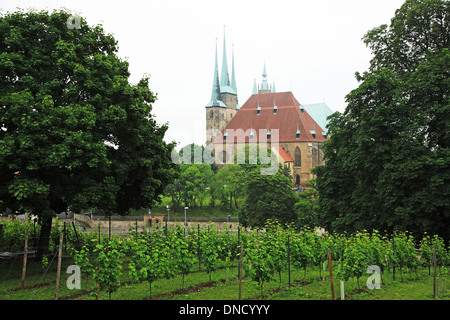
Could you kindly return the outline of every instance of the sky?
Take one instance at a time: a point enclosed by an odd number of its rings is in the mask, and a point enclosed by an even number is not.
[[[178,149],[190,143],[205,145],[205,106],[211,99],[216,40],[217,40],[219,73],[221,69],[224,34],[225,29],[229,72],[231,77],[232,48],[234,48],[236,80],[239,102],[241,107],[252,94],[254,78],[259,85],[265,63],[269,83],[275,82],[276,92],[291,91],[301,104],[308,104],[324,102],[334,111],[344,112],[346,105],[345,96],[358,86],[354,73],[367,71],[372,56],[369,48],[363,43],[362,38],[368,31],[383,24],[388,24],[405,0],[258,0],[221,0],[163,0],[153,1],[131,0],[124,1],[84,0],[33,1],[1,0],[0,13],[32,8],[50,10],[64,8],[83,17],[91,27],[101,23],[106,33],[113,35],[118,42],[118,56],[129,62],[130,82],[135,84],[145,75],[150,76],[150,89],[158,95],[152,113],[159,124],[168,124],[169,128],[165,137],[166,142],[176,141]]]

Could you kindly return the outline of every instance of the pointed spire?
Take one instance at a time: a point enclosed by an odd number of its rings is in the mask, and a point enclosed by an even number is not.
[[[216,37],[216,41],[215,60],[214,78],[213,81],[213,90],[211,100],[221,100],[219,84],[218,64],[217,49],[217,39]]]
[[[211,100],[207,106],[206,107],[218,106],[225,107],[227,106],[221,101],[220,85],[219,81],[218,68],[217,47],[217,37],[216,39],[215,60],[214,76],[212,89]]]
[[[230,84],[228,68],[227,62],[226,49],[225,29],[225,24],[224,26],[224,35],[223,50],[222,65],[221,78],[220,85],[223,86],[229,86]]]
[[[240,108],[240,107],[237,94],[237,90],[235,74],[234,54],[234,45],[232,45],[232,71],[231,82],[231,86],[232,90],[236,93],[236,109],[239,110]]]
[[[263,77],[262,81],[261,88],[262,91],[266,91],[270,89],[269,88],[267,81],[267,77],[266,66],[264,62],[264,67],[262,77]]]
[[[275,82],[273,82],[272,89],[271,93],[272,91],[272,93],[276,93],[275,86]]]
[[[253,90],[253,94],[258,94],[258,91],[256,83],[256,77],[254,80]]]
[[[235,76],[234,58],[234,45],[232,45],[232,68],[231,85],[232,89],[237,92]]]

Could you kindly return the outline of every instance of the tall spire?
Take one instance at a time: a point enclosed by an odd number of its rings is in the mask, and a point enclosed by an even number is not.
[[[269,88],[267,80],[267,77],[266,66],[264,62],[264,67],[262,77],[263,77],[262,81],[261,90],[266,91],[264,90],[269,90]]]
[[[236,109],[239,110],[240,108],[240,107],[237,94],[237,90],[235,72],[234,55],[234,44],[232,47],[232,70],[231,83],[231,87],[234,92],[235,92],[236,96]]]
[[[262,82],[260,87],[259,88],[258,93],[269,93],[272,91],[269,87],[267,80],[267,77],[266,66],[264,62],[264,66],[262,76]]]
[[[223,86],[229,86],[230,84],[228,69],[226,52],[226,48],[225,31],[225,24],[224,27],[224,33],[223,52],[221,78],[220,85]]]
[[[214,76],[212,89],[211,100],[207,106],[205,107],[210,107],[217,106],[226,107],[226,106],[221,100],[221,96],[219,79],[218,70],[217,46],[217,37],[216,39],[215,60]]]
[[[232,47],[232,68],[231,85],[232,89],[237,92],[235,76],[234,58],[234,44]]]
[[[256,83],[256,77],[254,80],[253,90],[253,94],[258,94],[258,91]]]

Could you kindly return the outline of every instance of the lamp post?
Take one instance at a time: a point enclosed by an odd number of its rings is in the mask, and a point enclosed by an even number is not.
[[[186,228],[187,224],[186,217],[186,210],[190,208],[187,207],[184,207],[185,213],[185,221],[184,232],[186,235]]]
[[[169,215],[170,209],[168,205],[166,206],[168,214],[167,223],[169,223]]]

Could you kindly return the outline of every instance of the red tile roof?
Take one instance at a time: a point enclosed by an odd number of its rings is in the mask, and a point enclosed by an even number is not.
[[[285,151],[283,147],[279,146],[275,146],[274,148],[275,148],[279,155],[283,158],[285,162],[294,162],[294,161],[290,155]]]
[[[228,131],[228,142],[234,133],[236,138],[236,130],[240,129],[248,134],[244,141],[248,142],[248,135],[251,128],[256,136],[253,142],[259,142],[259,135],[264,135],[264,142],[266,138],[267,130],[271,131],[275,129],[279,129],[279,142],[303,142],[307,141],[316,142],[322,142],[326,140],[322,134],[323,130],[305,110],[300,111],[300,104],[291,92],[274,93],[255,94],[250,97],[230,121],[222,132],[215,138],[214,143],[223,143],[223,133]],[[301,131],[300,139],[296,139],[297,128]],[[278,111],[274,115],[274,104],[276,104]],[[257,116],[257,111],[258,105],[261,109],[261,113]],[[310,132],[315,129],[315,139]],[[233,139],[238,142],[243,140]]]

